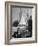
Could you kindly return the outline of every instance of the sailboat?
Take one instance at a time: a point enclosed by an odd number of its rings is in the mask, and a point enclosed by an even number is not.
[[[21,28],[23,28],[21,29],[26,28],[27,24],[28,25],[26,21],[27,21],[27,17],[25,17],[27,15],[25,13],[25,16],[23,14],[22,16],[22,11],[20,7],[20,13],[19,17],[20,15],[20,20],[18,25],[20,29]]]

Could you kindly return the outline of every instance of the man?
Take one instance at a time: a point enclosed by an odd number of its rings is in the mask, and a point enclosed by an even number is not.
[[[28,21],[28,30],[30,33],[30,35],[28,37],[30,36],[31,38],[32,34],[32,16],[30,16],[30,19]]]
[[[17,32],[14,32],[13,37],[16,38],[21,38],[21,34],[19,30],[20,30],[18,27]]]

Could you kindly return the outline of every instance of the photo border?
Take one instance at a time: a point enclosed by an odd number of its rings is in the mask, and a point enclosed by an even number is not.
[[[10,19],[9,16],[9,11],[8,7],[9,9],[9,4],[12,3],[22,4],[26,5],[24,4],[29,5],[34,5],[35,7],[35,17],[36,15],[35,20],[36,21],[35,24],[36,28],[35,33],[36,31],[35,37],[36,35],[35,40],[35,41],[21,42],[15,43],[13,44],[20,44],[31,43],[36,43],[37,41],[37,4],[35,3],[30,3],[22,2],[18,2],[6,1],[5,4],[5,44],[8,44],[9,45],[14,43],[10,43],[9,40],[10,40],[9,37],[9,27],[10,29],[9,25],[12,23],[9,24]],[[10,10],[10,12],[11,12],[11,11]],[[10,15],[10,17],[11,17],[11,16]]]

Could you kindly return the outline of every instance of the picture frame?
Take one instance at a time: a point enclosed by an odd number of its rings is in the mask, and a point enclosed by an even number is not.
[[[10,44],[36,43],[37,42],[37,4],[36,3],[11,2],[11,1],[7,1],[5,2],[5,44],[11,45]],[[27,36],[21,37],[21,38],[18,38],[16,37],[12,39],[12,20],[14,21],[14,20],[19,20],[19,19],[15,19],[16,17],[15,16],[14,17],[12,16],[12,13],[13,15],[18,15],[19,16],[18,14],[19,14],[19,12],[20,10],[22,11],[22,13],[20,12],[20,14],[23,14],[23,16],[28,13],[27,12],[28,12],[29,15],[32,15],[32,37],[28,38]],[[14,18],[14,20],[12,19],[12,17]],[[27,9],[30,9],[30,10],[27,10]],[[23,21],[24,22],[23,19],[21,21]],[[23,23],[21,23],[22,25]],[[25,11],[25,14],[24,14]],[[21,16],[20,17],[22,18]],[[20,9],[20,8],[22,8]],[[17,10],[15,11],[15,10]],[[26,12],[26,11],[28,11]],[[33,12],[31,13],[31,12]],[[20,10],[19,9],[20,9]],[[22,9],[22,10],[21,10]],[[26,17],[26,16],[25,16]],[[14,18],[15,17],[15,18]],[[17,17],[18,18],[18,17]],[[27,19],[26,19],[27,20]],[[15,28],[16,28],[16,27]],[[16,29],[15,29],[16,30]],[[26,38],[27,37],[27,38]]]

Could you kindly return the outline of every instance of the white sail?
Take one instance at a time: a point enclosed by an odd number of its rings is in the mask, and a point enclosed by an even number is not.
[[[25,19],[26,18],[22,15],[21,19],[19,23],[21,25],[25,25],[26,24]]]

